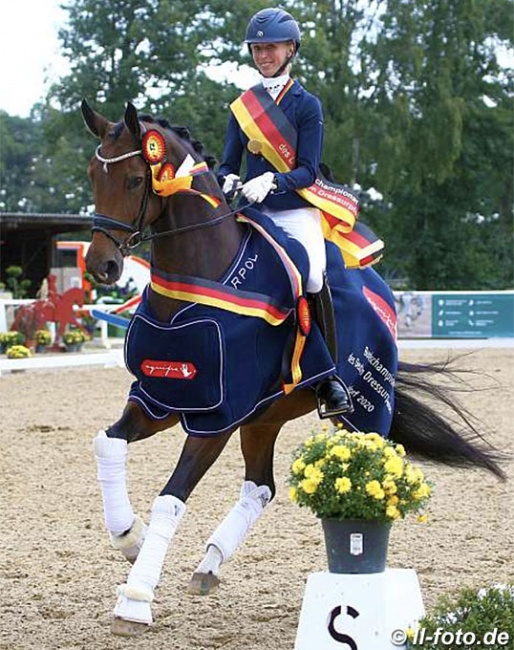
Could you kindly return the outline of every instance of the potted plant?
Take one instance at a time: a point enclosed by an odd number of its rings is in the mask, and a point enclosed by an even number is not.
[[[86,335],[79,329],[67,330],[63,335],[62,339],[67,351],[81,351],[82,346],[86,339]]]
[[[417,513],[422,522],[426,517],[424,511],[431,493],[431,486],[425,480],[422,470],[407,461],[403,446],[388,441],[376,433],[360,433],[334,429],[313,434],[294,451],[289,481],[291,500],[301,506],[310,508],[322,522],[330,573],[375,573],[385,570],[389,532],[392,523],[410,513]]]
[[[484,646],[491,650],[498,650],[512,647],[511,642],[514,637],[514,584],[499,584],[479,589],[468,587],[461,588],[457,593],[450,595],[444,594],[437,599],[432,612],[421,619],[417,628],[405,630],[406,648],[414,650],[421,647],[433,650],[443,650],[454,646],[455,641],[459,646],[467,648]]]
[[[17,345],[23,345],[25,342],[25,337],[23,333],[15,330],[12,330],[2,334],[3,343],[6,351],[12,346]]]
[[[23,345],[11,345],[7,350],[7,357],[10,359],[21,359],[31,357],[32,353],[30,349]]]
[[[47,346],[50,345],[52,338],[51,332],[46,329],[41,329],[36,331],[35,335],[36,345],[36,352],[44,352]]]

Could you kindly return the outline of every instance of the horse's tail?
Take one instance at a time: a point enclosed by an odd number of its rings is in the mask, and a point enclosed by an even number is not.
[[[403,444],[409,452],[422,458],[457,467],[478,467],[488,470],[504,481],[506,476],[499,463],[507,457],[492,447],[477,430],[476,419],[456,400],[456,393],[478,391],[462,378],[474,371],[453,368],[451,360],[440,364],[413,364],[400,362],[396,380],[395,397],[395,408],[389,437],[395,442]],[[446,410],[447,414],[443,413],[442,408]]]

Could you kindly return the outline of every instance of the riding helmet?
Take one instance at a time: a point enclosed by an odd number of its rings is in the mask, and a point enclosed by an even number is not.
[[[247,27],[245,39],[245,43],[250,47],[251,44],[261,42],[265,43],[278,42],[294,41],[296,52],[299,48],[301,39],[299,26],[296,20],[287,11],[277,8],[266,8],[256,13],[251,19]]]

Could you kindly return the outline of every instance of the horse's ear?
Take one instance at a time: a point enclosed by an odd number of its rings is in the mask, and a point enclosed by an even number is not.
[[[137,110],[134,105],[129,101],[126,108],[124,117],[124,121],[127,127],[137,141],[141,140],[141,128],[138,117]]]
[[[83,99],[81,105],[81,111],[85,123],[90,132],[95,136],[102,139],[109,123],[107,119],[92,109],[85,98]]]

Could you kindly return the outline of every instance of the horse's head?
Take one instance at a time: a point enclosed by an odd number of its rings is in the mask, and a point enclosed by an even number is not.
[[[143,232],[147,226],[162,230],[167,227],[170,232],[178,229],[176,225],[160,218],[169,213],[167,198],[180,192],[202,193],[191,189],[194,174],[209,171],[207,165],[190,144],[164,122],[138,115],[134,106],[128,102],[123,121],[116,123],[111,122],[91,108],[84,99],[82,103],[82,115],[89,129],[101,142],[89,164],[88,172],[92,185],[96,211],[93,222],[93,238],[86,257],[87,269],[98,282],[112,284],[120,278],[123,268],[123,258],[131,248],[141,242]],[[219,187],[213,191],[219,195]]]

